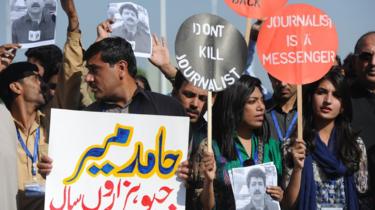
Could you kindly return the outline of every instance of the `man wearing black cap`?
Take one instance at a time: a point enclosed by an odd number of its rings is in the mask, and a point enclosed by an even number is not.
[[[139,53],[137,52],[144,53],[151,53],[151,38],[150,34],[146,30],[146,26],[142,25],[139,19],[139,14],[137,9],[134,5],[130,3],[126,3],[120,7],[119,11],[123,19],[123,24],[117,28],[113,28],[112,36],[118,36],[123,38],[127,40],[132,46],[134,52]]]
[[[42,90],[40,77],[38,74],[38,70],[36,65],[26,62],[18,62],[10,65],[0,73],[0,96],[11,113],[15,123],[18,143],[17,144],[18,189],[17,198],[18,209],[43,209],[44,203],[44,196],[42,188],[44,181],[42,177],[37,172],[36,165],[42,152],[46,150],[47,146],[44,129],[41,122],[43,115],[38,108],[43,105],[45,101]]]

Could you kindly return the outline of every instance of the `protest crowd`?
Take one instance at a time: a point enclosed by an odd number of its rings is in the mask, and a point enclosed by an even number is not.
[[[0,45],[0,115],[0,139],[2,147],[0,154],[0,210],[40,210],[45,208],[44,194],[29,196],[26,192],[32,183],[42,184],[53,169],[53,160],[48,154],[51,108],[101,112],[141,114],[190,117],[188,158],[179,164],[176,174],[186,188],[185,209],[279,209],[273,206],[278,203],[281,209],[311,210],[316,209],[375,209],[375,106],[375,31],[368,32],[359,37],[352,52],[343,62],[337,56],[335,63],[323,77],[310,84],[303,85],[303,139],[297,138],[297,86],[281,81],[269,74],[273,90],[272,96],[266,100],[265,91],[261,80],[245,71],[238,80],[224,90],[212,94],[212,147],[207,140],[207,123],[204,117],[207,109],[208,91],[195,86],[173,65],[165,39],[152,34],[152,51],[149,60],[166,77],[173,87],[170,96],[152,92],[146,77],[137,74],[136,58],[133,51],[134,45],[122,38],[111,36],[113,19],[107,19],[97,25],[97,40],[87,49],[82,48],[79,19],[73,0],[61,0],[61,5],[68,19],[67,36],[63,50],[53,44],[31,48],[26,51],[27,62],[12,62],[21,45],[17,43]],[[248,205],[239,208],[233,193],[229,170],[273,162],[277,175],[277,184],[265,187],[266,183],[264,174],[249,175],[246,180],[251,198]],[[249,47],[249,51],[253,51],[262,21],[257,21],[252,28]],[[247,65],[252,66],[253,54],[249,53]]]

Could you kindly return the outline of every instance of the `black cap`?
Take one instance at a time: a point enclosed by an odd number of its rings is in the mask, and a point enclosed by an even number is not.
[[[19,80],[32,75],[35,75],[38,70],[37,66],[28,62],[16,62],[18,63],[14,63],[10,64],[7,68],[0,72],[0,87],[1,89],[5,88],[11,84],[11,83]]]

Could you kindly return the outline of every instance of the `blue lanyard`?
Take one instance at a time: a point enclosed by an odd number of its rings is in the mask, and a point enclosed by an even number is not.
[[[289,138],[296,123],[297,119],[297,111],[294,115],[291,122],[288,127],[286,132],[285,137],[283,137],[280,126],[279,125],[278,121],[276,117],[275,112],[273,109],[271,112],[273,122],[277,132],[279,140],[282,141]]]
[[[243,160],[240,152],[238,147],[236,143],[235,144],[235,148],[238,158],[240,162],[241,166],[243,166],[244,160]],[[254,163],[257,164],[258,164],[258,145],[253,145],[251,146],[255,146],[254,153]],[[251,153],[249,158],[251,159],[252,158],[251,155]]]
[[[19,142],[21,145],[23,149],[27,155],[32,161],[32,175],[35,176],[36,176],[36,163],[38,156],[38,148],[40,136],[40,127],[38,127],[36,131],[36,133],[34,143],[34,155],[31,155],[31,153],[25,144],[23,139],[22,138],[18,129],[16,129],[17,133],[17,137]]]

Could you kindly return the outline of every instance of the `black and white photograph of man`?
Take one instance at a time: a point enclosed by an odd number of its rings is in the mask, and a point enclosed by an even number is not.
[[[129,2],[123,3],[110,3],[108,10],[108,17],[115,21],[112,25],[112,36],[118,36],[123,38],[127,40],[131,44],[136,56],[143,57],[150,57],[151,53],[151,48],[152,44],[148,18],[148,14],[146,9],[139,5]],[[118,8],[118,14],[114,13],[114,8]],[[115,17],[121,17],[120,19]]]
[[[267,164],[268,165],[262,165],[240,168],[237,170],[233,171],[233,175],[232,179],[234,180],[233,185],[234,183],[233,191],[236,202],[236,210],[280,210],[280,207],[277,201],[273,200],[270,195],[266,193],[267,184],[278,182],[273,178],[274,174],[272,173],[266,175],[266,172],[270,172],[271,165]]]
[[[55,34],[56,16],[56,0],[10,0],[10,14],[12,22],[11,26],[12,38],[12,42],[21,44],[22,48],[26,48],[33,47],[50,44],[54,43]]]

